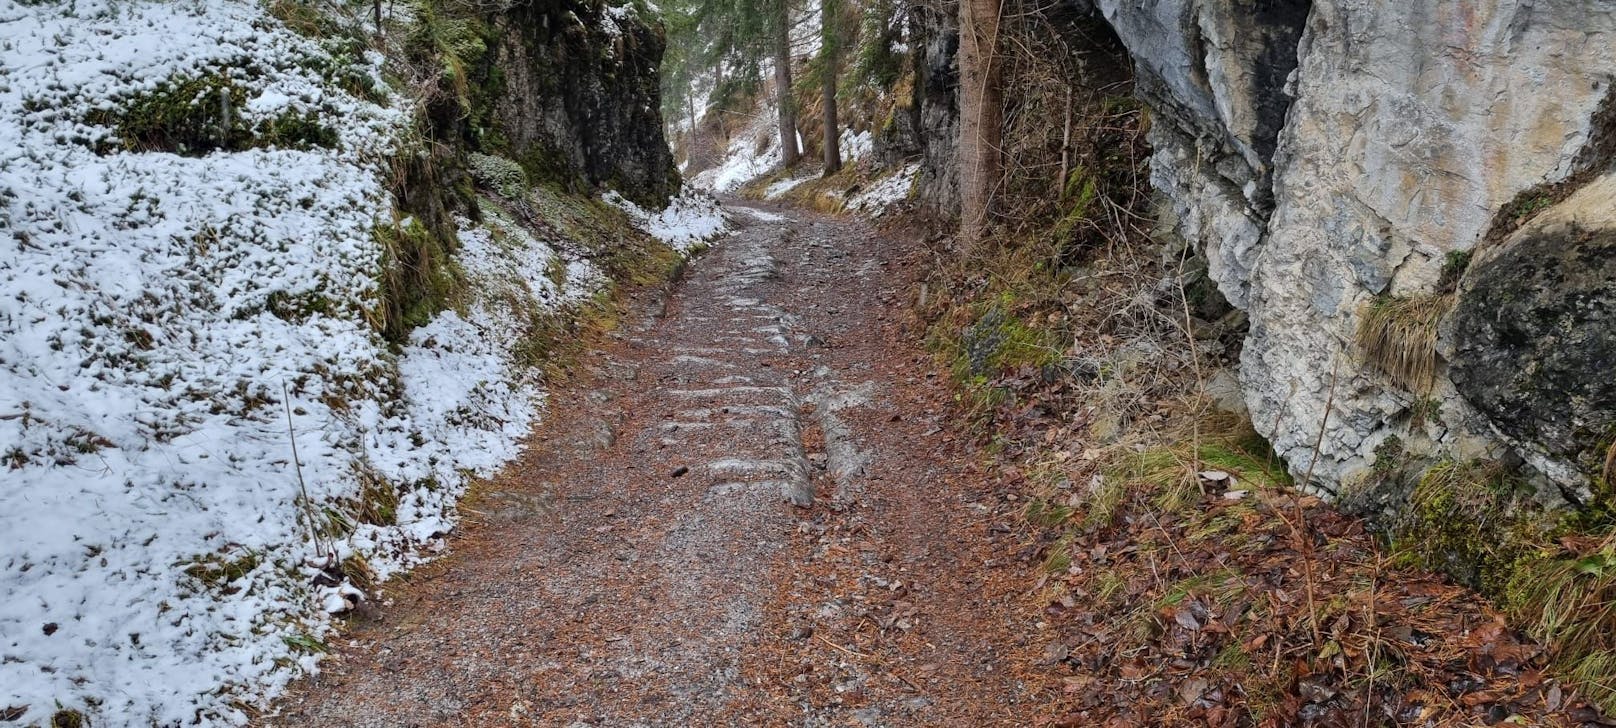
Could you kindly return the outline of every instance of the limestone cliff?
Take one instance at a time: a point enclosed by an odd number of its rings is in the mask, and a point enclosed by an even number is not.
[[[1260,425],[1296,469],[1313,460],[1312,441],[1323,430],[1317,471],[1334,483],[1370,468],[1377,445],[1398,434],[1434,453],[1462,458],[1493,454],[1490,434],[1507,425],[1496,417],[1478,417],[1469,399],[1451,387],[1441,360],[1428,393],[1400,386],[1366,365],[1352,341],[1366,309],[1379,297],[1416,297],[1434,294],[1444,266],[1479,244],[1501,209],[1528,188],[1570,176],[1593,135],[1593,122],[1610,82],[1616,14],[1585,3],[1500,3],[1486,8],[1434,2],[1397,4],[1320,2],[1313,7],[1300,47],[1293,102],[1275,153],[1275,209],[1252,256],[1250,275],[1221,278],[1225,290],[1245,286],[1252,325],[1242,361],[1242,381],[1256,422],[1270,424],[1283,416],[1288,425]],[[1439,411],[1416,428],[1411,420],[1431,399]],[[1576,487],[1580,479],[1562,469],[1548,470],[1562,486]]]
[[[1332,493],[1363,480],[1388,440],[1418,460],[1523,457],[1567,498],[1578,500],[1602,465],[1613,431],[1610,310],[1616,303],[1605,218],[1588,193],[1571,194],[1609,166],[1606,104],[1616,67],[1616,5],[1569,0],[1456,3],[1437,0],[1069,0],[1069,5],[1104,18],[1134,57],[1137,96],[1150,109],[1151,182],[1164,203],[1164,224],[1198,248],[1224,297],[1250,316],[1238,374],[1254,423],[1295,471]],[[1408,310],[1435,312],[1420,321],[1402,322],[1417,334],[1377,353],[1359,342],[1383,321],[1366,316]],[[1428,359],[1409,370],[1384,358]],[[917,44],[929,60],[934,39]]]

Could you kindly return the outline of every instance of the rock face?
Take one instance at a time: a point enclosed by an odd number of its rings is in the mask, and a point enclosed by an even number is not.
[[[1607,176],[1588,185],[1511,236],[1492,256],[1473,265],[1452,317],[1451,377],[1459,393],[1488,417],[1498,431],[1531,461],[1557,481],[1575,483],[1578,474],[1603,472],[1616,434],[1616,177]]]
[[[493,120],[514,158],[560,182],[610,187],[643,204],[659,204],[678,190],[679,180],[670,148],[665,140],[661,115],[659,68],[665,45],[662,30],[626,7],[612,7],[602,2],[566,1],[515,4],[496,19],[497,38],[490,84],[501,87],[493,107]]]
[[[1068,6],[1103,17],[1133,56],[1139,98],[1150,108],[1151,180],[1170,212],[1167,223],[1202,252],[1224,297],[1250,316],[1239,379],[1254,422],[1298,475],[1331,492],[1355,482],[1374,462],[1376,448],[1394,436],[1418,459],[1496,457],[1513,448],[1569,493],[1586,485],[1600,426],[1599,411],[1610,411],[1609,327],[1595,265],[1576,262],[1607,248],[1599,234],[1523,233],[1508,237],[1464,282],[1455,319],[1442,325],[1432,382],[1412,384],[1381,375],[1354,342],[1365,311],[1379,300],[1435,299],[1445,266],[1554,204],[1565,194],[1533,196],[1532,189],[1572,189],[1612,163],[1607,104],[1616,70],[1616,5],[1575,0],[1501,0],[1485,3],[1413,0],[1068,0]],[[1501,298],[1562,280],[1569,288],[1517,302]],[[922,66],[931,58],[930,35],[920,34]],[[1564,331],[1516,336],[1552,322]],[[1504,376],[1511,366],[1531,369],[1531,375]]]
[[[1297,64],[1297,48],[1308,10],[1307,0],[1163,0],[1146,4],[1127,0],[1097,0],[1098,9],[1136,59],[1136,93],[1154,112],[1149,140],[1154,150],[1150,181],[1171,202],[1179,234],[1200,244],[1212,274],[1227,300],[1244,307],[1255,257],[1272,204],[1273,153],[1291,101],[1283,87]]]
[[[1274,158],[1274,208],[1253,258],[1245,301],[1252,326],[1243,352],[1241,377],[1254,420],[1297,472],[1316,460],[1315,475],[1327,485],[1349,482],[1372,465],[1375,448],[1392,435],[1423,444],[1427,455],[1465,458],[1491,454],[1490,428],[1451,387],[1440,364],[1429,392],[1410,391],[1374,373],[1351,342],[1365,308],[1378,296],[1430,296],[1451,253],[1471,250],[1483,239],[1500,208],[1527,188],[1568,177],[1590,140],[1616,51],[1616,8],[1580,2],[1467,4],[1424,0],[1396,3],[1351,0],[1316,2],[1300,44],[1292,102]],[[1434,399],[1441,415],[1414,428],[1414,408],[1428,408]],[[1318,454],[1312,443],[1323,431]]]
[[[954,2],[915,6],[910,17],[915,46],[913,61],[916,68],[913,103],[897,111],[908,118],[894,120],[891,139],[883,145],[882,156],[920,157],[921,175],[918,185],[921,202],[935,210],[954,212],[959,204],[957,167],[955,161],[958,138],[958,73],[955,58],[958,48],[957,6]]]

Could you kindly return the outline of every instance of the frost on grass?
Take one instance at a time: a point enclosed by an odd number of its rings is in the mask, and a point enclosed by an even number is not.
[[[379,80],[380,58],[363,58],[342,73],[319,43],[288,32],[252,1],[18,3],[0,0],[0,490],[0,709],[23,707],[20,724],[44,723],[59,706],[127,724],[232,723],[316,660],[330,623],[324,609],[344,609],[368,586],[437,549],[469,477],[488,473],[513,455],[539,404],[537,383],[513,365],[511,348],[535,308],[562,307],[600,286],[600,275],[495,215],[485,227],[464,226],[458,263],[468,280],[466,299],[418,329],[395,351],[376,330],[382,256],[372,230],[393,219],[383,171],[406,121],[399,100],[355,86],[354,77]],[[214,148],[181,147],[160,135],[125,138],[130,129],[164,129],[160,111],[134,125],[128,111],[154,99],[173,102],[198,79],[228,78],[235,133],[258,134],[280,119],[307,120],[331,132],[316,144],[277,145],[278,136],[220,137]]]
[[[606,202],[623,210],[639,228],[678,251],[685,252],[696,246],[712,241],[729,230],[728,223],[718,202],[706,193],[689,189],[672,200],[666,208],[656,214],[646,211],[614,191],[607,192],[603,197]]]

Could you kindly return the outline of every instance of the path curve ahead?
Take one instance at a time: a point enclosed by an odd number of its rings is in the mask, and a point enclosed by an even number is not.
[[[730,210],[741,229],[698,260],[661,309],[585,360],[589,373],[553,392],[549,414],[523,456],[465,506],[466,519],[449,555],[390,588],[380,615],[353,626],[320,676],[301,682],[263,724],[293,726],[638,726],[642,725],[943,726],[1025,725],[1042,703],[1031,665],[1037,614],[1025,604],[1025,568],[1012,562],[1013,507],[970,471],[968,453],[948,420],[948,393],[912,329],[907,303],[920,258],[918,245],[884,237],[859,221],[737,203]]]

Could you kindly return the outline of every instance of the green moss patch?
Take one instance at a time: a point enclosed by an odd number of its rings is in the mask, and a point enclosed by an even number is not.
[[[1546,536],[1547,517],[1530,496],[1532,488],[1511,471],[1495,463],[1443,461],[1429,468],[1412,489],[1403,522],[1397,527],[1395,538],[1403,562],[1449,574],[1460,582],[1492,595],[1500,595],[1522,559],[1526,558]]]
[[[1487,596],[1548,651],[1552,668],[1607,713],[1616,712],[1616,603],[1616,514],[1608,488],[1600,488],[1582,509],[1548,510],[1531,497],[1535,489],[1515,470],[1498,463],[1441,461],[1424,470],[1412,489],[1402,519],[1392,532],[1395,563],[1440,571]]]
[[[247,88],[221,73],[171,80],[155,90],[130,97],[113,109],[100,109],[90,113],[87,122],[113,128],[117,140],[101,142],[98,150],[105,153],[118,149],[170,152],[186,156],[201,156],[214,151],[235,151],[271,147],[301,149],[335,147],[338,143],[338,134],[311,114],[288,111],[270,119],[251,121],[243,118],[242,112],[247,100]]]
[[[959,381],[970,381],[983,379],[1025,367],[1040,367],[1052,364],[1059,359],[1059,352],[1046,332],[1033,328],[1012,313],[1014,299],[1005,293],[997,300],[978,308],[976,318],[959,335],[958,350],[951,363],[951,371]]]
[[[437,313],[449,307],[463,288],[462,275],[453,261],[445,239],[432,233],[418,218],[410,217],[374,228],[372,237],[383,252],[380,276],[381,290],[379,328],[388,339],[396,343],[405,341],[410,331],[429,322]]]

